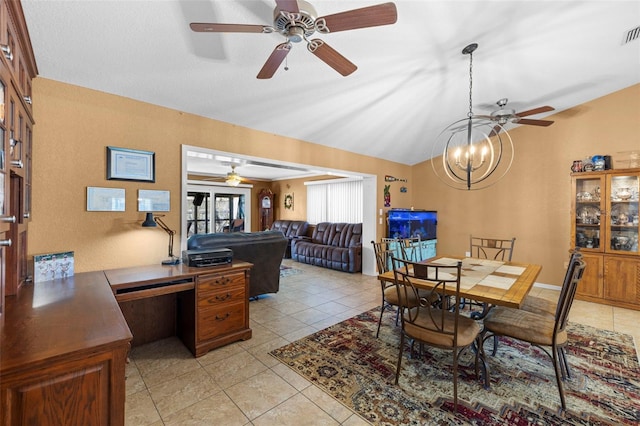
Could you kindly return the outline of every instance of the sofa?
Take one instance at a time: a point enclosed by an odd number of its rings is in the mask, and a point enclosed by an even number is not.
[[[299,237],[292,240],[291,254],[294,261],[352,273],[362,271],[362,223],[338,223],[324,222],[317,224],[310,237]]]
[[[299,237],[306,236],[309,224],[305,221],[287,220],[277,220],[272,223],[271,230],[281,231],[288,240],[287,249],[285,253],[285,258],[291,258],[291,244],[292,240]]]
[[[288,241],[280,231],[262,231],[264,232],[245,233],[241,232],[227,233],[194,234],[187,241],[187,250],[202,250],[228,248],[232,250],[234,260],[243,260],[253,264],[251,271],[249,287],[249,297],[254,298],[263,294],[279,292],[280,266]]]

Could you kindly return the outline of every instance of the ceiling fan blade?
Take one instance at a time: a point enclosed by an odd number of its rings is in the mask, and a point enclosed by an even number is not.
[[[276,4],[277,4],[279,10],[294,13],[298,13],[299,9],[298,4],[296,0],[276,0]]]
[[[517,119],[517,124],[533,125],[538,126],[542,126],[546,127],[549,126],[554,123],[554,121],[546,120],[525,119],[519,119],[518,121]]]
[[[490,137],[494,135],[498,135],[500,131],[502,131],[504,128],[500,125],[495,125],[489,134],[489,138]]]
[[[357,66],[351,62],[323,41],[319,39],[312,39],[307,46],[308,50],[342,75],[347,76],[354,72],[357,68]]]
[[[208,23],[191,23],[190,26],[193,32],[226,32],[233,33],[231,32],[246,33],[261,33],[272,32],[270,27],[262,25],[240,24],[230,24]]]
[[[378,5],[372,6],[347,11],[318,18],[316,20],[316,27],[319,33],[327,33],[392,24],[397,21],[397,10],[394,3],[386,3]]]
[[[545,112],[553,111],[555,110],[553,107],[549,106],[544,106],[540,107],[525,111],[514,114],[519,117],[523,117],[531,115],[533,115]]]
[[[278,45],[274,50],[265,63],[262,68],[259,72],[257,76],[258,79],[268,79],[272,77],[289,52],[291,48],[291,44],[287,42]]]

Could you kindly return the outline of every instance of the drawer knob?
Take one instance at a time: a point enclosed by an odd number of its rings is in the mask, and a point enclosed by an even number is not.
[[[216,280],[216,283],[219,285],[225,285],[231,282],[231,280],[227,277],[223,277],[222,279]]]
[[[228,293],[226,295],[222,296],[218,295],[216,296],[216,300],[220,301],[224,301],[230,298],[232,294]]]
[[[10,247],[12,244],[12,240],[10,239],[6,239],[8,240],[0,240],[0,247]]]
[[[230,313],[226,313],[226,315],[222,316],[216,315],[215,319],[218,321],[223,321],[227,319],[230,315]]]
[[[9,223],[14,223],[16,222],[16,218],[14,214],[13,216],[7,216],[0,218],[0,222]]]

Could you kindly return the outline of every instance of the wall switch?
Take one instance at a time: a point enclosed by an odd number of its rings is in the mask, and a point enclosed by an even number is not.
[[[379,215],[382,216],[383,214],[383,210],[381,209],[379,209]]]
[[[379,220],[379,224],[382,224],[382,219],[380,216]]]
[[[472,254],[468,251],[466,251],[465,254],[466,257],[470,257],[471,255]]]

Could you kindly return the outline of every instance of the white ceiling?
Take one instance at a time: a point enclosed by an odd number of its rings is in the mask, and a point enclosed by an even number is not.
[[[116,0],[22,0],[39,71],[42,77],[94,89],[288,137],[412,165],[431,157],[431,144],[446,125],[466,117],[469,106],[469,56],[460,52],[469,42],[480,44],[473,56],[473,113],[484,114],[492,111],[498,98],[509,98],[509,106],[519,112],[547,104],[560,111],[640,82],[640,39],[623,45],[627,31],[640,26],[640,1],[512,1],[396,0],[399,20],[393,25],[316,35],[359,67],[354,73],[345,78],[307,51],[303,43],[295,44],[287,59],[288,72],[281,66],[271,80],[256,80],[256,75],[276,45],[285,41],[280,34],[196,33],[189,29],[190,22],[205,22],[272,25],[273,0],[238,1]],[[320,16],[381,3],[376,1],[336,1],[312,0]],[[528,117],[544,119],[549,113]]]

